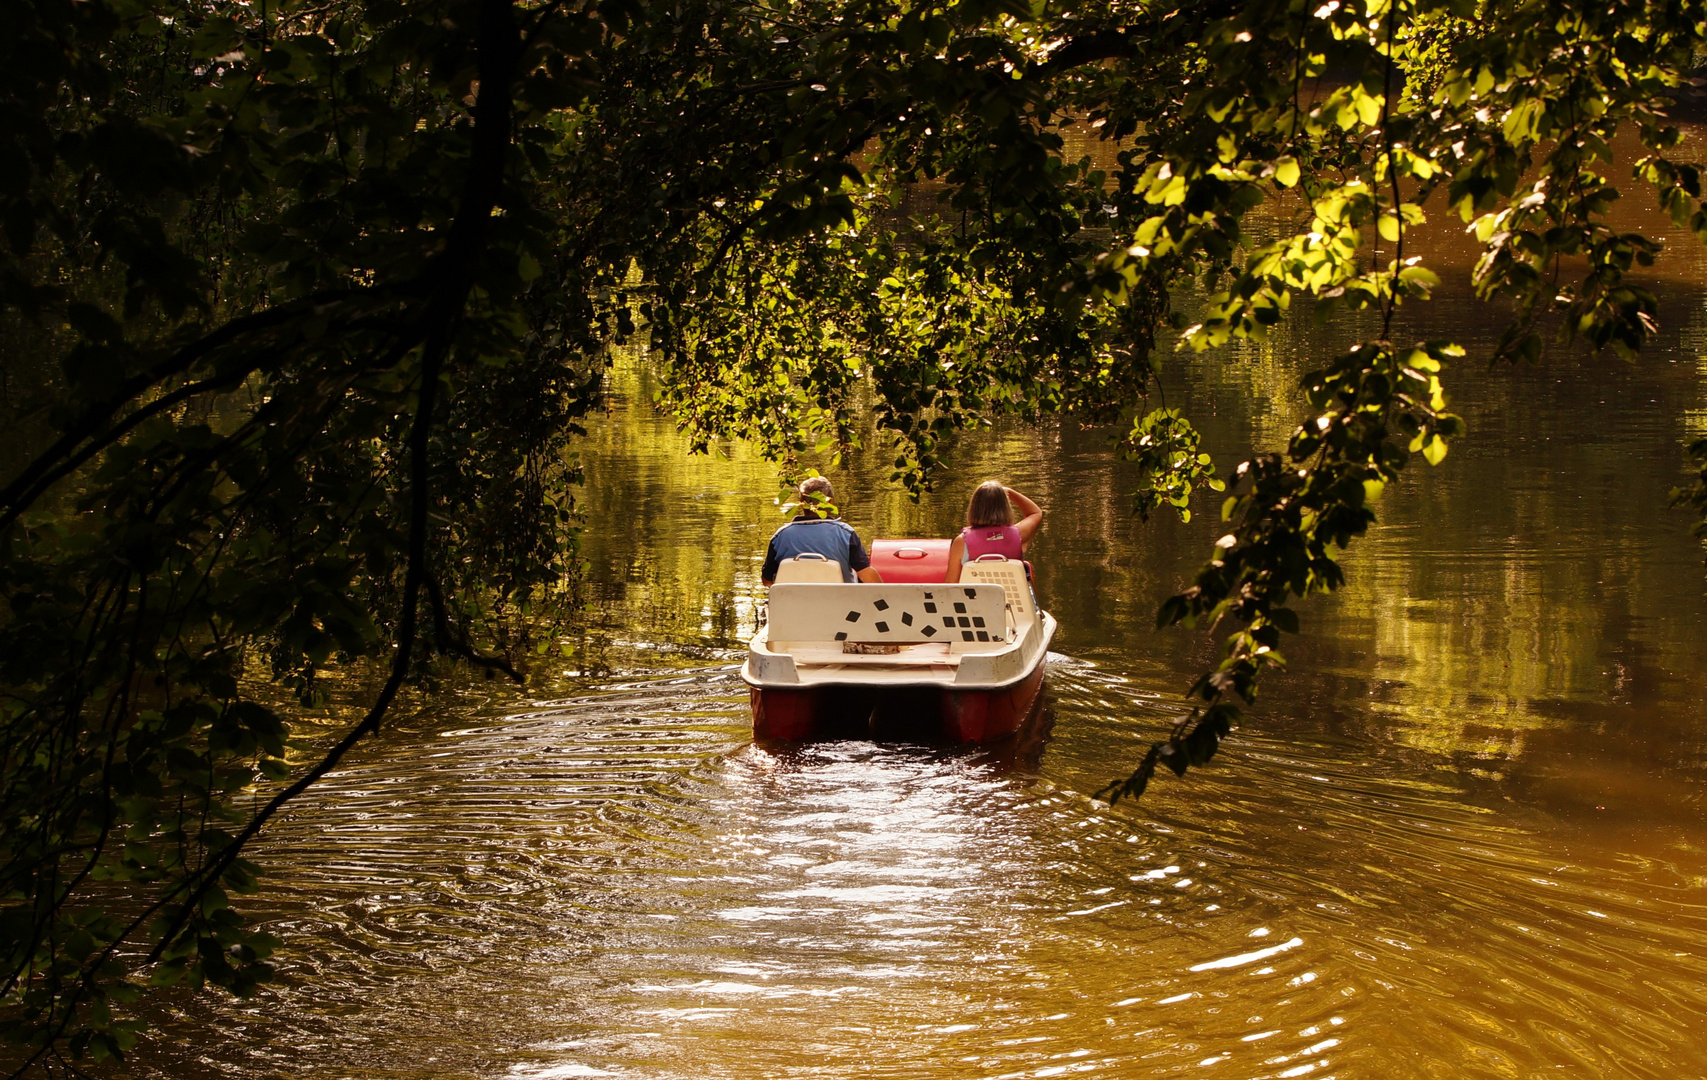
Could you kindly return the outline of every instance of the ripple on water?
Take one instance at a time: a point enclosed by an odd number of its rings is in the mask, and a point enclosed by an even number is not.
[[[1685,1063],[1707,1067],[1698,1032],[1703,1000],[1701,865],[1673,851],[1610,851],[1327,741],[1233,740],[1225,764],[1131,808],[1088,800],[1110,764],[1080,745],[1133,745],[1115,718],[1170,715],[1156,696],[1087,664],[1057,661],[1052,678],[1058,737],[1038,776],[975,755],[847,741],[777,755],[747,744],[744,693],[727,668],[616,682],[580,697],[388,737],[296,806],[268,843],[274,921],[287,938],[280,983],[249,1004],[183,1000],[174,1027],[209,1031],[192,1061],[163,1040],[140,1055],[144,1075],[797,1077],[801,1076],[1499,1076],[1563,1067],[1596,1076],[1675,1076]]]

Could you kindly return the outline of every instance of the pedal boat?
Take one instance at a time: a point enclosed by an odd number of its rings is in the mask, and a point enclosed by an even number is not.
[[[842,583],[838,564],[809,556],[783,561],[770,592],[766,622],[751,640],[741,677],[749,686],[755,740],[774,743],[840,738],[872,738],[951,744],[995,742],[1018,731],[1040,709],[1048,650],[1057,622],[1036,607],[1024,564],[992,555],[963,566],[959,583],[945,584],[948,541],[878,541],[873,544],[873,563],[885,577],[882,584]]]

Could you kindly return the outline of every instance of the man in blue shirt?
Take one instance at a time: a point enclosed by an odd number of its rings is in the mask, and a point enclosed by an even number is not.
[[[826,517],[811,507],[833,501],[832,486],[825,477],[812,477],[803,482],[799,488],[801,512],[772,536],[761,572],[761,579],[766,586],[773,584],[781,561],[804,553],[816,553],[840,564],[845,582],[861,581],[879,583],[883,578],[871,567],[868,555],[855,531],[837,517]]]

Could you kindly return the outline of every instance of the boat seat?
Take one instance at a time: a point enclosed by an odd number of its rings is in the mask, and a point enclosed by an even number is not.
[[[1022,631],[1033,624],[1036,618],[1036,605],[1026,576],[1025,563],[994,554],[987,554],[962,565],[960,581],[1002,586],[1016,630]]]
[[[805,553],[783,560],[779,563],[775,583],[844,583],[845,579],[841,564],[818,553]]]
[[[853,583],[855,584],[778,583],[771,589],[768,606],[767,640],[783,652],[799,646],[840,648],[841,643],[906,644],[947,641],[951,654],[997,651],[1008,646],[1005,588],[989,584]]]

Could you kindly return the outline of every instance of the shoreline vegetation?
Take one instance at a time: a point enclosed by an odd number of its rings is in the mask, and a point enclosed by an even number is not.
[[[1184,689],[1190,712],[1102,795],[1137,799],[1161,766],[1181,775],[1210,761],[1301,624],[1299,601],[1344,583],[1341,554],[1375,525],[1381,493],[1419,459],[1434,467],[1468,432],[1447,401],[1455,364],[1542,364],[1547,350],[1584,349],[1602,363],[1640,362],[1660,309],[1640,275],[1662,252],[1614,211],[1623,188],[1649,190],[1681,234],[1707,235],[1699,175],[1678,125],[1707,36],[1698,6],[1425,0],[1157,7],[976,1],[920,6],[472,0],[270,5],[92,1],[22,7],[0,54],[7,184],[0,188],[0,321],[13,454],[0,483],[0,1027],[19,1051],[14,1076],[120,1058],[137,1040],[136,1001],[153,986],[256,988],[278,943],[241,913],[263,879],[245,850],[271,819],[382,726],[399,694],[460,666],[515,681],[577,602],[583,530],[621,526],[582,513],[576,447],[595,417],[611,352],[645,336],[663,407],[696,451],[740,439],[794,480],[806,455],[884,454],[894,483],[916,498],[935,488],[956,433],[1059,416],[1122,427],[1138,516],[1225,523],[1190,585],[1161,601],[1158,622],[1220,634],[1222,657]],[[1230,357],[1305,311],[1368,332],[1302,377],[1307,419],[1220,476],[1161,359],[1176,350]],[[1480,356],[1444,337],[1396,341],[1442,283],[1418,231],[1442,221],[1470,229],[1478,252],[1467,285],[1503,330]],[[312,755],[279,699],[322,704],[325,672],[367,666],[386,672],[361,717]],[[1084,127],[1120,147],[1107,166],[1065,154],[1066,134]],[[1707,516],[1707,442],[1694,444],[1700,479],[1673,500]],[[1309,208],[1293,223],[1251,214],[1284,198]]]

